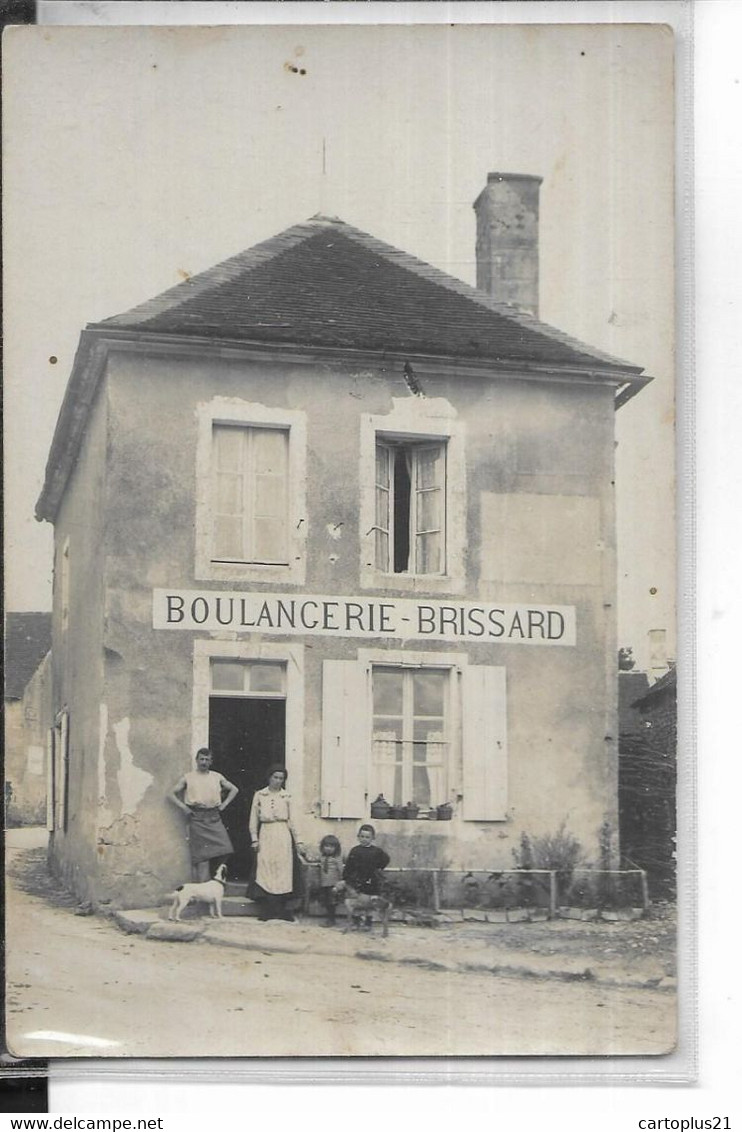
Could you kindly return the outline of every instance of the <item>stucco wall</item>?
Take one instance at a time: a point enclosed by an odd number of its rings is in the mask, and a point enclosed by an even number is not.
[[[69,668],[57,678],[70,703],[75,782],[70,791],[70,831],[56,849],[66,874],[84,894],[130,906],[156,899],[189,872],[182,818],[164,796],[190,764],[194,750],[194,640],[211,634],[152,630],[153,587],[219,589],[219,583],[197,580],[195,569],[196,453],[199,407],[217,395],[307,413],[306,579],[299,589],[307,593],[361,595],[361,563],[359,440],[361,414],[390,414],[394,399],[412,398],[398,366],[373,369],[334,364],[251,361],[247,358],[160,357],[112,353],[105,383],[58,524],[57,540],[74,535],[76,574],[69,643]],[[425,398],[444,398],[465,430],[467,515],[461,599],[576,606],[577,646],[548,647],[472,642],[458,646],[472,664],[506,666],[508,691],[509,791],[507,820],[495,822],[384,822],[379,831],[396,865],[435,864],[458,868],[508,868],[522,833],[553,832],[563,820],[596,858],[599,826],[606,818],[616,826],[615,557],[613,498],[613,402],[611,389],[519,380],[483,380],[462,373],[424,378]],[[329,829],[339,832],[345,850],[354,843],[357,822],[319,819],[322,673],[324,659],[356,659],[359,645],[350,638],[314,638],[305,642],[302,774],[291,776],[299,834],[312,845]],[[426,651],[451,652],[450,642],[428,641]],[[266,578],[264,591],[297,591]],[[405,642],[386,641],[390,660]],[[254,646],[279,637],[255,633]]]
[[[50,836],[50,857],[53,869],[85,900],[97,895],[97,848],[99,718],[103,684],[103,632],[105,569],[104,537],[107,440],[107,390],[103,381],[91,408],[84,439],[55,523],[55,562],[52,629],[53,696],[54,715],[67,710],[69,725],[69,772],[66,796],[66,829],[57,827]],[[67,624],[63,615],[63,558],[65,546],[69,547],[69,592]]]
[[[47,819],[47,762],[48,732],[53,720],[51,656],[47,654],[29,681],[21,700],[5,704],[5,750],[6,816],[10,825],[44,825]]]

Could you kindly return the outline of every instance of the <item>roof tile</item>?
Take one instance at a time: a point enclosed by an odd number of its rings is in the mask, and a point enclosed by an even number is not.
[[[129,311],[96,324],[98,328],[125,329],[162,334],[210,336],[255,341],[480,359],[619,369],[625,376],[642,370],[573,339],[514,306],[496,302],[490,296],[337,219],[317,216],[209,269]]]

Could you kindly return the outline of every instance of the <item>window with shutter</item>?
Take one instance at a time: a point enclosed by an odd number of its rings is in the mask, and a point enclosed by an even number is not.
[[[506,716],[506,668],[480,665],[468,665],[462,672],[463,813],[464,820],[483,821],[504,820],[507,810],[507,739]]]
[[[69,717],[67,711],[63,711],[58,715],[53,732],[53,740],[54,784],[55,791],[54,802],[54,822],[56,830],[67,831],[68,801],[69,737]]]
[[[214,424],[213,429],[214,522],[213,533],[213,560],[220,562],[244,562],[281,565],[288,563],[287,514],[288,447],[288,431],[276,428]]]
[[[374,665],[372,672],[373,700],[372,764],[371,795],[383,794],[387,802],[397,805],[413,802],[424,811],[447,801],[446,773],[448,761],[447,714],[449,671],[424,668],[387,667]]]
[[[446,444],[441,442],[409,443],[379,436],[376,445],[375,567],[386,573],[445,574]]]

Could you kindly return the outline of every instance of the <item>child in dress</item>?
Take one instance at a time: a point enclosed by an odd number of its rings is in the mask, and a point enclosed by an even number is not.
[[[326,911],[326,927],[335,925],[337,896],[335,892],[335,887],[342,878],[343,866],[340,843],[336,835],[328,834],[322,838],[319,847],[320,858],[319,862],[320,870],[320,900]]]

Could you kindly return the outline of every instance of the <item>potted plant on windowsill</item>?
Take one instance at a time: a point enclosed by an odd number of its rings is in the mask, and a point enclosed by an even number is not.
[[[405,810],[405,817],[409,820],[413,820],[417,819],[420,809],[419,805],[409,801],[404,808]]]
[[[386,800],[382,794],[379,794],[375,800],[371,803],[370,812],[371,818],[379,820],[390,817],[392,807]]]

